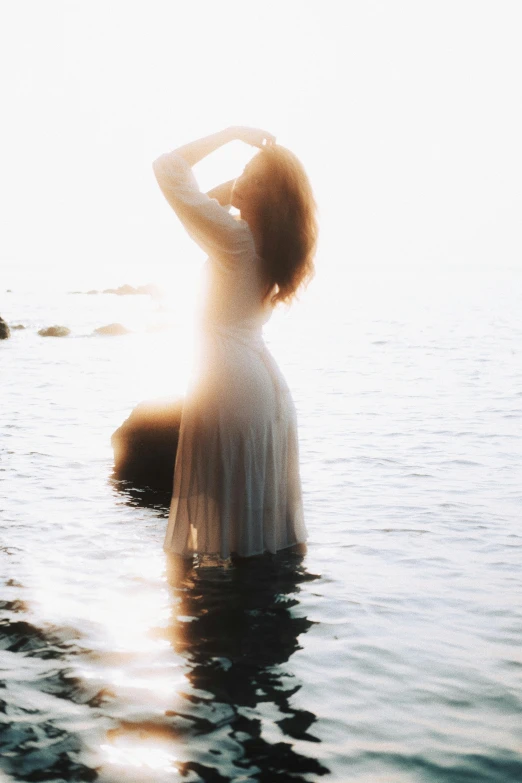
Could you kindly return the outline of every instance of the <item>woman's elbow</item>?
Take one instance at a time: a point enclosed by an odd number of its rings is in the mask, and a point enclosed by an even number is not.
[[[164,153],[153,161],[152,165],[153,171],[158,182],[161,185],[176,187],[182,186],[185,183],[190,172],[190,168],[179,156],[174,153]]]

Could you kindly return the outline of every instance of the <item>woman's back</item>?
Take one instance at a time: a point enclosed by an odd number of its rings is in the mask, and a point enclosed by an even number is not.
[[[267,300],[263,301],[263,287],[260,261],[252,245],[252,249],[246,248],[239,259],[228,266],[209,257],[204,267],[204,287],[201,308],[201,318],[203,326],[223,325],[233,325],[260,330],[271,316],[273,308]],[[250,231],[245,222],[246,231]]]

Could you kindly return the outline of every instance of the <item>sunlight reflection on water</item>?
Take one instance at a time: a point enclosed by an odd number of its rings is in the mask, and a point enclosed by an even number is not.
[[[120,737],[111,744],[104,744],[100,746],[101,751],[107,756],[107,764],[122,767],[139,768],[141,775],[149,771],[155,771],[168,772],[177,777],[174,765],[177,759],[171,752],[160,746],[156,746],[150,742],[140,740],[134,737],[126,739]],[[122,770],[117,773],[121,780]]]

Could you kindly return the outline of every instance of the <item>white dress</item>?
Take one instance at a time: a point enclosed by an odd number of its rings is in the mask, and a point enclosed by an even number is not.
[[[277,551],[305,541],[307,536],[304,522],[300,476],[296,411],[286,381],[263,341],[262,326],[270,318],[272,307],[263,304],[259,259],[248,223],[233,217],[226,208],[200,191],[190,166],[175,152],[162,154],[152,165],[161,190],[191,236],[209,256],[206,263],[206,291],[201,320],[201,355],[183,407],[173,482],[173,493],[164,545],[165,550],[186,557],[196,553],[229,557],[231,553],[248,556]]]

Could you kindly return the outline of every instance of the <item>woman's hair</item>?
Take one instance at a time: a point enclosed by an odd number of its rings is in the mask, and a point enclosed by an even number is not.
[[[289,303],[300,289],[308,284],[314,274],[314,258],[318,237],[317,206],[308,177],[302,165],[296,156],[283,146],[274,144],[263,149],[255,156],[263,165],[265,184],[265,196],[260,203],[258,217],[262,240],[261,254],[265,281],[264,299],[270,296],[271,305],[281,302]]]

